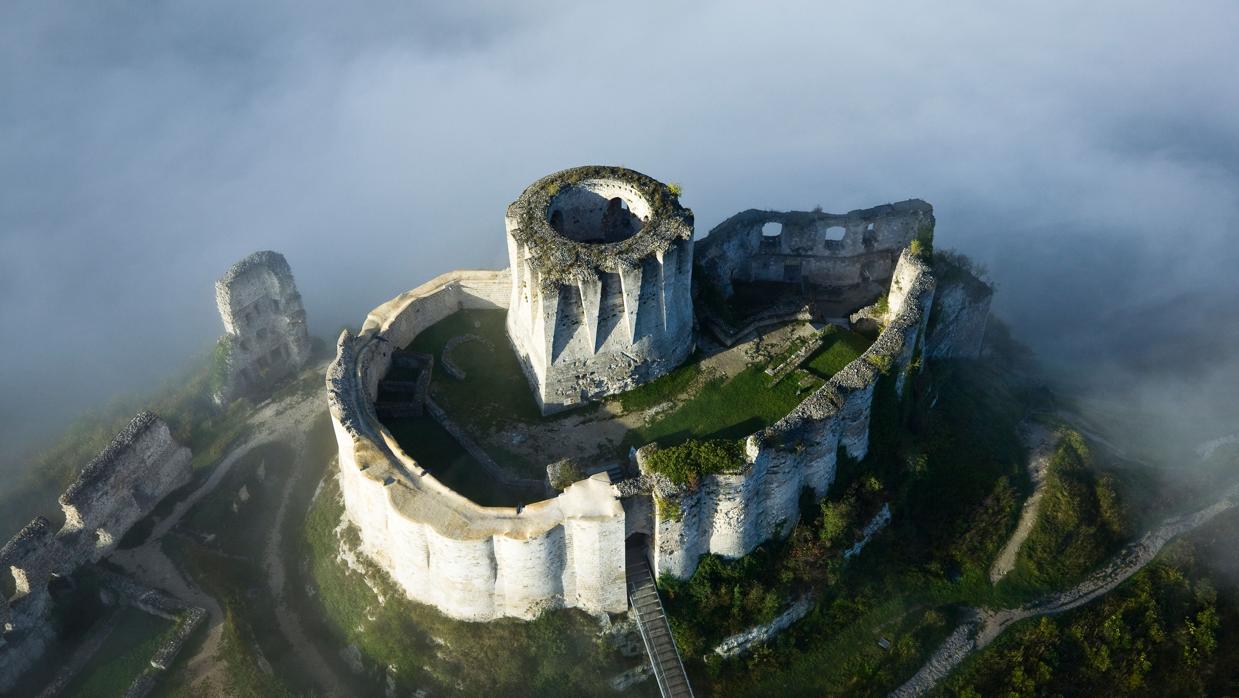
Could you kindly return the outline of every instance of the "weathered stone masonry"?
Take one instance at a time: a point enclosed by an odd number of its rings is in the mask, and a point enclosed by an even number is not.
[[[471,620],[488,620],[503,616],[533,618],[549,607],[577,607],[593,613],[624,611],[624,513],[604,474],[573,484],[555,498],[527,505],[519,513],[511,507],[481,507],[443,485],[401,450],[373,413],[374,390],[389,366],[393,349],[407,345],[420,331],[460,309],[505,307],[510,296],[510,280],[506,272],[455,272],[440,277],[373,310],[359,335],[343,334],[327,378],[330,407],[340,452],[340,482],[348,515],[358,528],[363,552],[384,568],[411,598],[435,606],[450,616]]]
[[[662,375],[680,364],[694,349],[691,290],[693,217],[665,185],[637,172],[615,167],[580,167],[549,175],[529,186],[509,208],[505,219],[512,284],[507,330],[544,414],[628,389]]]
[[[869,421],[874,391],[884,366],[894,374],[896,391],[902,393],[918,344],[922,339],[935,288],[934,276],[922,261],[905,251],[896,265],[890,284],[888,322],[874,344],[779,422],[745,439],[744,463],[737,473],[708,475],[697,489],[680,488],[649,472],[644,463],[653,446],[638,450],[638,462],[653,484],[655,506],[653,539],[655,572],[685,578],[691,576],[701,555],[716,554],[733,558],[746,554],[764,541],[787,534],[798,518],[800,492],[807,486],[820,498],[825,495],[834,478],[838,448],[842,447],[851,458],[862,459],[868,452]]]
[[[233,265],[215,285],[217,305],[226,333],[221,340],[226,357],[226,383],[216,397],[220,403],[246,393],[261,393],[286,376],[296,374],[310,359],[310,345],[304,309],[288,263],[280,253],[260,250]]]
[[[82,472],[80,477],[58,498],[66,521],[57,532],[46,518],[37,517],[0,550],[0,590],[3,594],[0,617],[4,625],[0,643],[0,692],[6,689],[39,656],[52,638],[48,617],[51,601],[48,586],[53,577],[70,575],[80,565],[97,561],[112,551],[128,529],[148,514],[164,496],[187,483],[191,475],[189,450],[177,444],[166,424],[151,412],[140,412]]]
[[[571,485],[559,496],[516,509],[479,506],[443,485],[403,451],[374,415],[376,391],[396,352],[427,327],[464,308],[508,308],[510,334],[540,400],[551,407],[624,389],[653,375],[631,370],[644,359],[679,361],[658,343],[687,330],[686,347],[692,344],[692,298],[685,293],[694,253],[677,231],[691,228],[691,215],[680,219],[672,233],[644,239],[633,228],[653,218],[662,192],[639,179],[627,181],[606,168],[589,168],[569,177],[564,172],[535,184],[507,211],[512,272],[463,271],[445,274],[372,311],[359,335],[342,333],[326,383],[340,454],[340,480],[347,515],[359,531],[362,551],[388,572],[409,597],[461,619],[531,618],[551,607],[577,607],[593,613],[625,611],[625,538],[640,532],[653,538],[656,573],[689,576],[703,553],[740,557],[771,537],[785,535],[797,518],[800,492],[807,486],[822,497],[833,482],[838,448],[859,459],[867,453],[871,405],[879,377],[887,372],[900,395],[926,349],[926,326],[935,297],[935,278],[927,264],[907,249],[910,241],[933,230],[932,208],[917,200],[846,214],[748,212],[728,220],[697,245],[699,262],[725,286],[775,267],[752,264],[752,257],[777,253],[749,247],[762,245],[761,220],[774,216],[829,239],[821,225],[838,223],[845,229],[841,247],[822,246],[804,252],[807,237],[776,254],[816,259],[800,271],[826,287],[839,283],[870,304],[886,295],[887,303],[869,308],[884,327],[873,345],[779,422],[746,438],[743,467],[733,474],[711,475],[694,491],[683,490],[650,473],[611,484],[605,472]],[[653,317],[642,357],[612,364],[600,347],[629,351],[645,317]],[[610,302],[611,330],[603,332],[606,289],[602,274],[618,275],[618,291]],[[970,350],[973,329],[954,340],[940,345],[942,356]],[[987,311],[968,301],[947,317],[983,317]],[[640,282],[624,284],[624,273],[640,269]],[[596,280],[598,317],[581,300],[593,299]],[[605,376],[595,384],[581,378],[591,371]],[[577,363],[557,375],[563,356]],[[662,266],[657,274],[646,274],[650,259]],[[638,466],[649,455],[649,447],[638,452]],[[846,264],[825,259],[843,254]]]

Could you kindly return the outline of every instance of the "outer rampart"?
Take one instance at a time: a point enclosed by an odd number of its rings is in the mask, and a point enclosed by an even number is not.
[[[573,484],[559,496],[525,506],[521,511],[506,507],[481,507],[446,487],[403,452],[374,416],[372,407],[377,383],[389,367],[392,349],[404,346],[426,327],[463,308],[506,308],[511,291],[508,272],[464,272],[448,273],[390,301],[371,313],[358,337],[344,332],[327,378],[329,401],[340,452],[340,480],[348,516],[359,528],[362,550],[384,568],[411,598],[435,606],[453,618],[487,620],[505,616],[531,619],[547,608],[578,607],[592,613],[625,611],[627,604],[624,585],[624,513],[604,473]]]
[[[44,517],[36,517],[0,550],[0,623],[4,623],[0,637],[0,691],[6,690],[24,669],[40,655],[51,636],[47,616],[50,609],[49,582],[56,576],[67,576],[82,564],[96,561],[112,551],[125,532],[153,509],[164,496],[187,483],[191,475],[189,450],[176,443],[167,425],[151,412],[140,412],[82,472],[80,476],[59,498],[66,524],[57,532]]]
[[[875,387],[884,370],[894,377],[896,391],[901,394],[923,336],[935,289],[934,276],[921,260],[904,251],[892,275],[887,323],[874,344],[779,422],[746,438],[743,467],[735,474],[708,475],[697,489],[688,492],[654,475],[655,514],[654,553],[656,573],[685,578],[691,576],[701,555],[710,553],[739,558],[770,538],[785,535],[797,519],[801,489],[809,487],[820,497],[825,495],[834,478],[837,452],[841,446],[851,458],[863,458],[868,451],[869,421]],[[642,465],[652,446],[638,451],[638,463]]]

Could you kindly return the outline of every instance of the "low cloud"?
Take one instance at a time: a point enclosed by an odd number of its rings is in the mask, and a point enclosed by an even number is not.
[[[437,10],[398,2],[361,11],[325,3],[166,3],[125,7],[18,1],[0,11],[0,201],[0,313],[6,369],[0,376],[0,462],[19,463],[21,451],[65,419],[115,393],[147,390],[219,335],[211,284],[233,261],[256,249],[279,249],[294,267],[314,332],[324,335],[360,320],[376,304],[447,269],[503,266],[502,211],[527,183],[550,171],[582,163],[619,163],[683,185],[701,233],[736,211],[751,207],[843,211],[916,196],[936,205],[939,245],[959,248],[987,264],[1000,286],[995,309],[1054,366],[1076,369],[1104,362],[1106,376],[1166,374],[1180,386],[1235,379],[1221,344],[1194,345],[1188,361],[1216,366],[1221,375],[1131,366],[1126,351],[1164,340],[1183,308],[1236,296],[1239,255],[1239,84],[1233,80],[1239,7],[1231,3],[1038,3],[1033,6],[973,2],[911,9],[878,3],[630,3],[621,8],[562,2],[525,3],[498,11],[488,3],[455,3]],[[1232,304],[1219,301],[1209,318],[1236,326]],[[1200,414],[1239,409],[1222,396]],[[1112,342],[1134,322],[1150,329]]]

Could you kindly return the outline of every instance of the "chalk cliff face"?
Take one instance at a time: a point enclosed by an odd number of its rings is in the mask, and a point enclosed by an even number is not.
[[[842,448],[851,458],[863,458],[868,450],[869,421],[875,387],[884,370],[891,374],[896,392],[902,393],[907,376],[919,369],[912,361],[924,333],[928,311],[934,301],[935,281],[925,262],[905,251],[895,267],[890,288],[888,322],[873,345],[788,415],[773,426],[747,438],[743,465],[738,473],[708,475],[696,490],[685,491],[651,473],[644,465],[650,446],[638,452],[638,462],[654,482],[655,520],[654,548],[655,572],[685,578],[691,576],[701,555],[709,553],[734,558],[748,553],[764,541],[786,535],[799,517],[799,493],[808,486],[820,497],[825,495],[834,478],[838,448]]]
[[[432,605],[454,618],[482,621],[502,617],[533,618],[548,608],[577,607],[593,613],[625,611],[627,605],[624,575],[625,515],[604,473],[571,485],[559,496],[517,509],[506,507],[481,507],[446,487],[403,452],[374,416],[373,404],[378,382],[390,367],[392,348],[406,346],[420,331],[460,309],[506,307],[511,291],[508,271],[448,273],[372,311],[359,336],[341,335],[337,359],[328,372],[329,402],[340,452],[340,481],[347,513],[359,531],[362,551],[386,571],[411,599]]]
[[[111,552],[127,531],[153,509],[167,494],[190,482],[190,451],[175,441],[166,423],[150,412],[140,412],[82,472],[59,498],[66,524],[57,532],[44,517],[37,517],[0,550],[0,655],[0,691],[7,690],[23,671],[41,655],[52,636],[47,618],[51,604],[48,587],[52,575],[67,576],[84,563],[97,561]]]
[[[959,270],[941,284],[931,315],[933,319],[926,342],[925,355],[929,358],[963,358],[974,359],[979,357],[989,317],[989,312],[993,291],[988,285],[963,270]]]

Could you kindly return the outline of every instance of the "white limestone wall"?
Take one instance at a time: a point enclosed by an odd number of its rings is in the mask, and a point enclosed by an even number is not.
[[[462,308],[505,308],[511,289],[507,271],[448,273],[377,308],[367,319],[360,336],[341,335],[338,355],[328,374],[329,403],[340,453],[340,482],[347,514],[358,530],[362,551],[384,570],[409,597],[459,619],[482,621],[503,617],[532,618],[549,608],[576,607],[592,613],[623,612],[627,606],[624,573],[625,515],[604,473],[572,485],[557,497],[525,506],[519,514],[511,507],[481,507],[443,485],[403,451],[372,414],[375,385],[388,368],[392,349],[404,346],[425,328]]]
[[[926,319],[933,301],[935,280],[924,262],[904,251],[893,275],[888,324],[872,346],[778,423],[746,439],[743,466],[737,473],[708,475],[696,490],[682,491],[655,476],[654,573],[690,578],[701,555],[709,553],[734,558],[747,554],[763,542],[786,535],[799,517],[799,496],[807,486],[819,497],[824,496],[834,478],[838,448],[842,447],[852,458],[861,459],[868,453],[870,416],[874,391],[884,366],[893,373],[899,391],[912,368],[916,348],[922,340]],[[638,464],[648,473],[645,463],[652,446],[638,451]]]
[[[508,248],[512,273],[507,331],[535,390],[535,394],[544,413],[557,411],[585,401],[628,390],[667,372],[680,364],[694,350],[691,286],[693,241],[679,240],[634,267],[613,273],[601,272],[572,284],[543,284],[526,248],[511,234],[519,222],[508,217]]]

